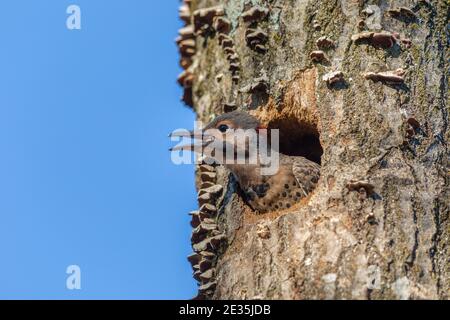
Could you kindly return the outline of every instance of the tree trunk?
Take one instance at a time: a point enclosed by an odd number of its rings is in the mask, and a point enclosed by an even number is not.
[[[449,246],[449,217],[448,108],[448,33],[449,3],[445,0],[194,0],[185,0],[180,13],[184,20],[195,29],[192,34],[187,27],[179,40],[184,72],[179,81],[185,88],[184,100],[193,107],[200,120],[207,122],[215,116],[236,108],[250,112],[271,128],[279,128],[281,133],[280,147],[282,152],[291,155],[302,155],[321,163],[321,178],[315,191],[291,210],[257,215],[246,205],[232,176],[222,167],[199,167],[198,188],[211,187],[211,182],[225,186],[222,195],[201,192],[200,204],[211,203],[217,208],[217,229],[206,237],[216,236],[217,241],[207,243],[193,231],[194,250],[213,253],[210,258],[198,254],[191,257],[196,279],[200,281],[199,298],[214,299],[448,299],[450,290]],[[210,263],[199,272],[199,262],[207,258]],[[220,233],[226,236],[219,247]],[[186,40],[195,40],[195,46],[190,45]]]

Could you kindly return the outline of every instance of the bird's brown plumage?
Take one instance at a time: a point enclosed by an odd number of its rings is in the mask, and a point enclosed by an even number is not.
[[[315,188],[320,176],[320,166],[317,164],[303,157],[297,157],[280,154],[280,163],[278,171],[274,175],[268,176],[261,175],[260,168],[258,165],[230,165],[228,166],[233,173],[237,181],[245,196],[247,202],[257,213],[264,213],[289,208],[305,197]]]

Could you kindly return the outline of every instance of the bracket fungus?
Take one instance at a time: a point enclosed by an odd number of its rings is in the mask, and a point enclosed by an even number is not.
[[[263,8],[259,6],[255,6],[244,12],[241,16],[244,22],[247,23],[251,23],[259,21],[264,19],[268,15],[269,11],[267,8]]]
[[[216,179],[216,173],[212,172],[204,172],[200,174],[200,179],[205,182],[210,182],[215,183]]]
[[[198,189],[206,189],[210,187],[214,186],[214,183],[210,182],[201,182],[200,184],[200,188]]]
[[[191,223],[190,223],[193,228],[195,228],[201,223],[200,216],[200,212],[196,210],[197,211],[192,211],[188,214],[192,216],[191,221]]]
[[[334,41],[333,41],[327,37],[326,36],[322,36],[316,40],[316,44],[318,48],[323,49],[327,49],[334,48],[335,46],[335,45]]]
[[[261,44],[256,44],[254,48],[254,52],[255,51],[261,54],[265,54],[268,50],[269,49],[265,46]]]
[[[200,209],[198,215],[200,222],[206,221],[210,221],[211,219],[215,218],[215,213],[214,215],[201,210]],[[211,205],[207,203],[203,205],[202,206],[202,207],[206,205]],[[210,220],[208,220],[209,218]]]
[[[193,269],[193,277],[200,285],[198,299],[202,299],[211,296],[214,292],[215,285],[211,285],[214,281],[215,273],[214,266],[215,268],[216,251],[226,238],[220,231],[216,220],[217,212],[216,202],[223,192],[223,186],[215,184],[216,176],[215,167],[209,164],[201,163],[197,168],[200,178],[201,187],[198,193],[199,210],[190,213],[192,217],[191,224],[193,228],[191,236],[191,241],[194,253],[187,257]]]
[[[193,273],[193,277],[196,281],[200,282],[201,281],[200,276],[201,272],[197,269],[199,268],[195,269],[194,267],[195,272]]]
[[[232,38],[228,35],[225,33],[219,33],[218,40],[219,44],[223,49],[223,51],[226,55],[226,57],[229,63],[229,71],[231,71],[232,78],[233,82],[235,82],[239,81],[239,78],[238,73],[240,69],[239,60],[239,58],[234,48],[234,42]]]
[[[197,253],[191,253],[187,258],[188,261],[190,262],[191,266],[198,265],[202,257],[201,254]]]
[[[229,34],[231,30],[231,23],[227,18],[220,16],[215,18],[214,17],[213,25],[214,29],[219,33],[225,34]]]
[[[201,206],[199,210],[201,212],[209,214],[211,216],[216,214],[217,212],[217,207],[211,204],[206,204],[202,206]]]
[[[190,39],[195,39],[194,30],[193,26],[192,25],[188,25],[184,27],[180,29],[179,29],[178,33],[181,39],[181,40]]]
[[[329,85],[333,85],[337,83],[345,81],[344,80],[344,76],[343,72],[339,71],[332,71],[334,72],[330,72],[324,75],[322,79]]]
[[[200,171],[201,172],[215,172],[215,168],[213,166],[206,164],[202,164],[198,166],[198,168]]]
[[[223,190],[223,186],[221,185],[216,184],[206,189],[200,190],[199,193],[208,193],[212,195],[217,196],[221,194]]]
[[[192,16],[190,7],[191,3],[191,0],[184,0],[179,8],[179,16],[181,20],[185,22],[185,26],[179,30],[179,35],[176,39],[176,42],[179,47],[181,57],[180,62],[181,67],[185,70],[189,68],[192,64],[192,56],[195,55],[196,50],[195,45],[195,38],[194,29],[191,23],[191,18]],[[179,76],[178,81],[184,88],[182,99],[186,105],[193,107],[193,94],[192,89],[193,75],[187,72],[183,73]]]
[[[324,52],[320,50],[316,50],[311,52],[310,57],[313,62],[318,63],[327,60]]]
[[[224,103],[223,105],[223,109],[224,113],[228,113],[233,111],[237,109],[237,104],[235,103]]]
[[[250,28],[246,30],[245,36],[247,44],[250,48],[260,53],[265,53],[268,49],[263,45],[266,44],[268,40],[268,36],[266,32],[265,32],[260,29],[256,29]]]
[[[200,225],[196,227],[193,231],[194,233],[198,233],[200,234],[209,232],[217,229],[218,227],[214,219],[210,218],[206,218],[201,221]]]
[[[376,47],[379,47],[387,49],[393,47],[396,42],[396,37],[391,33],[386,31],[378,32],[369,32],[365,31],[367,32],[362,32],[354,35],[350,38],[354,43],[367,42],[372,45]]]
[[[200,206],[207,203],[209,203],[214,200],[213,199],[210,193],[204,193],[200,195],[199,195],[197,199]]]
[[[193,248],[195,252],[207,251],[212,252],[213,252],[218,249],[222,242],[226,239],[225,235],[222,234],[207,238],[204,240],[198,243],[193,245]]]
[[[226,47],[228,48],[224,48],[224,50],[223,50],[226,55],[232,55],[236,54],[236,52],[234,48],[232,47]]]
[[[177,82],[183,87],[186,88],[192,87],[194,76],[190,71],[186,70],[179,75]]]
[[[237,54],[235,53],[231,54],[228,54],[227,56],[227,60],[231,63],[237,63],[239,62],[239,58]]]
[[[186,40],[181,40],[179,43],[179,47],[181,55],[184,56],[189,56],[189,57],[195,54],[196,42],[194,39],[184,39]]]
[[[202,251],[201,253],[200,251],[200,254],[203,258],[211,260],[215,258],[216,256],[217,255],[211,252],[206,251]]]
[[[184,69],[185,69],[189,68],[192,64],[192,59],[191,59],[187,57],[182,57],[180,60],[180,66]]]
[[[199,288],[199,292],[202,294],[208,293],[208,291],[214,291],[216,287],[216,283],[214,280],[213,282],[209,282],[205,284],[200,286]]]
[[[375,82],[381,82],[389,84],[400,84],[404,82],[404,77],[405,71],[400,68],[394,71],[378,72],[379,73],[372,72],[368,72],[363,74],[365,79],[371,80]]]
[[[201,259],[198,264],[199,269],[201,272],[205,272],[206,270],[211,269],[214,263],[213,259],[211,258],[205,257]]]
[[[200,223],[194,230],[193,228],[191,239],[192,243],[197,243],[205,239],[208,233],[214,230],[217,230],[218,226],[213,222],[215,221],[209,221],[212,219],[206,219]]]
[[[223,16],[225,13],[223,7],[219,6],[216,7],[204,8],[196,10],[193,14],[194,28],[195,32],[201,34],[205,33],[208,29],[212,28],[213,21],[215,17],[219,16]]]
[[[215,274],[215,269],[210,269],[200,274],[200,278],[203,282],[207,282],[214,278]]]
[[[206,189],[201,189],[198,193],[198,201],[200,205],[201,206],[210,203],[216,199],[222,194],[223,188],[221,185],[213,185],[213,186]]]
[[[190,23],[191,15],[191,13],[189,5],[185,3],[183,3],[179,8],[179,16],[181,20],[187,23]]]
[[[203,220],[207,218],[214,219],[217,214],[217,207],[212,204],[208,203],[201,206],[199,210],[200,214],[200,216]]]
[[[175,39],[179,49],[181,57],[180,62],[181,67],[185,70],[178,78],[179,84],[185,88],[183,93],[182,100],[187,105],[193,107],[193,99],[192,88],[194,77],[192,73],[186,70],[192,65],[192,56],[194,56],[196,52],[196,47],[194,30],[193,26],[189,24],[191,20],[190,1],[185,0],[181,6],[179,10],[180,17],[187,25],[179,30],[179,36]]]
[[[234,44],[233,39],[227,35],[223,34],[220,34],[218,38],[219,43],[224,49],[227,48],[233,48]]]
[[[183,69],[189,68],[192,64],[192,56],[194,56],[196,52],[196,46],[194,30],[193,25],[188,24],[190,21],[190,15],[191,15],[189,7],[186,1],[180,8],[180,15],[181,19],[187,23],[185,26],[180,29],[178,33],[179,35],[175,40],[179,48],[180,54],[181,55],[180,64]],[[185,94],[184,100],[193,100],[189,95],[189,89]]]
[[[240,68],[240,67],[239,63],[238,63],[233,62],[229,64],[229,69],[231,72],[235,72],[239,70]]]
[[[190,88],[184,88],[183,95],[181,99],[187,106],[193,107],[194,103],[193,102],[193,94],[192,87],[188,87]]]

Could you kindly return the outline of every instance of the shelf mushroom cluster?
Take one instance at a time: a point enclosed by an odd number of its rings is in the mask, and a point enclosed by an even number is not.
[[[402,38],[399,33],[395,32],[383,31],[376,32],[368,31],[363,31],[352,36],[351,40],[356,44],[367,43],[377,48],[388,49],[392,48],[395,44],[401,44],[408,48],[412,45],[412,41],[406,38]],[[366,72],[362,74],[365,79],[374,81],[375,82],[380,82],[391,85],[400,85],[404,83],[405,70],[398,68],[398,69],[389,71],[379,72]],[[404,7],[400,7],[387,10],[387,12],[391,17],[402,18],[410,21],[416,19],[416,15],[411,9]]]
[[[318,63],[322,62],[323,61],[327,61],[327,59],[324,51],[327,50],[333,49],[335,45],[333,41],[329,38],[325,36],[322,36],[316,40],[316,44],[319,49],[320,50],[315,50],[311,52],[310,57],[313,62]]]
[[[204,36],[214,32],[214,22],[217,17],[224,16],[225,12],[222,6],[213,7],[198,9],[193,13],[193,20],[195,33],[200,36]]]
[[[240,66],[239,57],[236,52],[234,42],[230,35],[231,29],[231,23],[226,17],[222,16],[216,18],[213,25],[215,31],[218,35],[218,41],[224,53],[229,64],[229,70],[231,73],[233,83],[238,83],[240,79]]]
[[[258,27],[258,22],[259,22],[267,17],[269,13],[269,9],[258,6],[255,6],[242,13],[241,17],[243,21],[247,24],[247,28],[245,32],[245,37],[247,45],[253,50],[259,53],[263,54],[267,52],[266,44],[268,40],[267,32]]]
[[[334,41],[330,38],[326,36],[321,35],[316,41],[317,50],[312,51],[309,56],[313,63],[319,63],[328,62],[327,56],[325,52],[334,49],[336,45]],[[344,81],[344,76],[343,72],[339,71],[331,71],[324,75],[323,79],[327,84],[328,86],[332,86],[336,84]],[[313,20],[313,27],[315,31],[321,31],[321,28],[317,20]]]
[[[191,21],[191,0],[183,0],[179,10],[179,14],[180,18],[186,25],[179,30],[179,36],[175,39],[181,55],[180,64],[184,71],[178,76],[178,82],[184,89],[182,100],[188,105],[192,107],[193,105],[193,99],[192,88],[194,80],[194,75],[190,68],[192,64],[192,59],[196,52],[196,39],[194,31],[194,27]]]
[[[401,44],[408,49],[412,45],[412,41],[406,38],[402,38],[398,32],[383,31],[362,31],[351,36],[352,42],[358,45],[363,43],[371,45],[377,48],[385,49],[389,49],[397,44]],[[400,85],[404,83],[405,70],[399,68],[395,70],[380,72],[365,72],[361,74],[365,79],[392,85]],[[404,7],[395,8],[387,10],[387,12],[391,17],[402,18],[409,21],[417,19],[416,15],[411,9]],[[323,76],[323,80],[329,85],[345,80],[342,71],[334,71],[328,73]],[[329,39],[325,37],[321,37],[315,42],[320,49],[328,49],[334,47],[334,43]],[[313,62],[320,62],[326,59],[325,53],[321,50],[311,52],[310,57]],[[361,11],[366,16],[370,16],[374,11],[366,9]],[[358,23],[360,29],[365,27],[366,23]]]
[[[371,31],[363,31],[352,36],[351,39],[355,44],[365,43],[373,46],[377,48],[388,49],[399,43],[403,44],[406,48],[410,47],[412,43],[410,39],[401,38],[400,34],[396,32],[382,31],[377,32]],[[400,85],[404,83],[405,69],[399,68],[395,70],[379,72],[365,72],[361,74],[365,79],[390,85]],[[373,195],[375,187],[370,182],[362,180],[351,180],[346,185],[347,189],[352,192],[357,192],[364,197]],[[411,9],[403,7],[386,10],[390,17],[401,18],[407,21],[411,21],[417,19],[416,15]],[[412,138],[420,129],[420,124],[414,117],[410,117],[405,121],[408,125],[406,132],[407,138]],[[339,76],[339,71],[322,78],[328,82],[332,81]],[[371,14],[371,10],[365,10],[366,16]],[[365,24],[360,24],[360,26],[365,26]],[[408,144],[405,140],[403,144]]]
[[[194,33],[199,36],[207,36],[212,34],[216,34],[220,45],[226,57],[229,64],[229,70],[231,73],[232,81],[236,84],[240,78],[239,74],[240,66],[239,58],[234,47],[234,40],[230,37],[231,27],[231,22],[226,16],[225,9],[221,6],[216,6],[214,7],[204,8],[196,10],[193,14]]]
[[[198,193],[199,210],[190,213],[191,217],[191,225],[193,228],[191,241],[194,253],[188,256],[188,260],[191,264],[193,269],[193,278],[199,282],[199,288],[198,299],[203,299],[211,297],[214,293],[216,285],[216,271],[215,267],[217,259],[217,252],[226,240],[226,236],[219,229],[217,222],[217,203],[223,192],[223,186],[215,183],[217,178],[214,166],[203,164],[199,166],[201,184]]]

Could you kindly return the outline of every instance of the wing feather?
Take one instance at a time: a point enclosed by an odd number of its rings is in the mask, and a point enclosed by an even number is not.
[[[292,170],[298,184],[305,195],[311,192],[316,186],[320,176],[320,166],[314,162],[311,161],[303,157],[293,157],[292,164]]]

